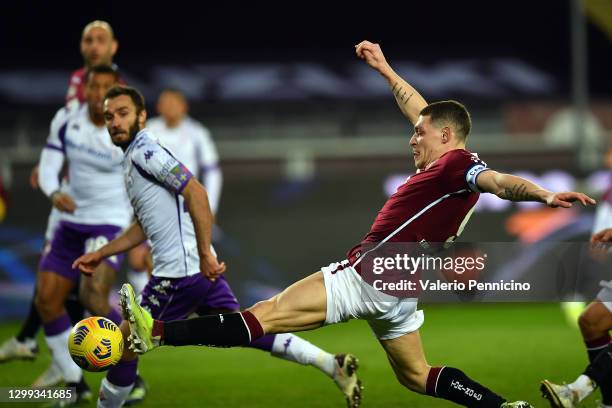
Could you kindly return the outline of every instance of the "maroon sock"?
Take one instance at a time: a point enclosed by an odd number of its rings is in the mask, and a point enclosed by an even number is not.
[[[164,336],[164,322],[160,320],[154,320],[153,326],[152,329],[152,336],[155,337],[159,337],[160,339],[160,343],[163,344]]]

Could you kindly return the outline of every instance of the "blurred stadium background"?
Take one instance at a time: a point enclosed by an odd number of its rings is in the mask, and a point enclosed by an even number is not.
[[[380,43],[391,65],[429,100],[458,99],[470,108],[475,126],[467,144],[493,168],[528,175],[550,189],[579,189],[599,199],[610,186],[610,144],[612,128],[612,3],[605,0],[552,0],[540,2],[407,4],[381,6],[293,4],[267,8],[237,3],[199,8],[191,4],[159,10],[111,2],[92,6],[27,2],[7,6],[0,28],[3,58],[0,68],[0,165],[2,188],[0,235],[0,321],[6,338],[27,311],[50,204],[40,192],[31,189],[27,180],[44,144],[50,119],[63,102],[70,72],[82,66],[78,45],[82,27],[94,18],[110,21],[120,45],[115,59],[126,82],[142,90],[152,113],[158,93],[169,86],[184,91],[191,105],[191,115],[209,128],[219,150],[224,179],[216,236],[218,250],[229,265],[228,279],[244,305],[271,295],[298,278],[338,259],[366,233],[377,211],[398,183],[414,171],[408,141],[413,129],[400,114],[385,81],[354,56],[353,45],[364,38]],[[586,362],[577,331],[566,325],[557,306],[545,305],[519,306],[519,313],[501,305],[497,314],[475,305],[458,312],[456,306],[424,305],[435,316],[424,327],[426,349],[434,356],[446,358],[444,335],[460,344],[488,343],[486,337],[508,342],[503,348],[523,347],[535,332],[534,347],[520,351],[532,358],[548,359],[551,368],[573,376]],[[540,240],[577,241],[589,238],[594,210],[549,211],[538,205],[514,205],[483,195],[463,237],[463,241],[522,242],[526,248]],[[353,323],[344,342],[343,330],[333,329],[310,337],[337,351],[349,343],[369,354],[376,346],[364,326]],[[27,385],[35,370],[26,362],[0,366],[0,385]],[[413,406],[433,406],[431,400],[404,393],[393,383],[390,402],[414,401]],[[494,375],[478,355],[462,365],[477,378]],[[367,359],[385,372],[381,384],[395,382],[381,354]],[[445,324],[462,315],[482,326],[476,331]],[[515,393],[511,373],[491,383]],[[519,390],[535,395],[537,386],[522,378]],[[551,334],[568,346],[550,348],[545,338]],[[377,387],[374,367],[371,393],[380,396],[389,390]],[[483,317],[503,320],[508,315],[507,331]],[[8,373],[15,367],[28,367],[18,377]],[[542,369],[529,377],[551,376],[551,371]],[[369,406],[377,406],[378,397],[365,395]],[[427,335],[430,326],[440,337],[437,342]],[[329,406],[316,400],[298,406]],[[499,358],[512,365],[514,352]],[[153,363],[145,363],[142,371],[153,370]],[[254,353],[237,351],[238,357]],[[500,357],[491,350],[491,360]]]

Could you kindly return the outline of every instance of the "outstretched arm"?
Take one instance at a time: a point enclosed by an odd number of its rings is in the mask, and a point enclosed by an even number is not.
[[[387,80],[399,107],[402,112],[410,121],[414,125],[417,121],[421,111],[427,104],[424,98],[409,84],[396,73],[393,70],[386,60],[379,44],[372,43],[368,41],[363,41],[355,46],[357,56],[366,61],[371,67],[377,71]]]
[[[80,257],[73,262],[72,267],[80,269],[84,273],[89,274],[93,273],[102,260],[112,256],[132,249],[146,240],[146,236],[139,222],[136,221],[119,236],[96,251],[85,254]]]
[[[476,184],[480,190],[494,194],[503,199],[514,201],[534,201],[544,203],[553,208],[559,207],[568,208],[572,206],[572,202],[579,201],[584,205],[595,204],[595,200],[582,193],[574,192],[562,192],[558,193],[552,192],[524,178],[508,174],[500,173],[493,170],[482,171],[477,177]]]

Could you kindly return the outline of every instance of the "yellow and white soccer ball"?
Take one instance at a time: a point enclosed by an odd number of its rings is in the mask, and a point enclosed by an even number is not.
[[[72,358],[78,366],[87,371],[103,371],[118,363],[121,358],[124,346],[122,333],[117,325],[107,318],[101,317],[89,317],[78,322],[73,328],[69,336],[68,345],[69,351]]]

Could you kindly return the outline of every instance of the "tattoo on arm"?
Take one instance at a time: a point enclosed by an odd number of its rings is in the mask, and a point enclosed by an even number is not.
[[[506,187],[504,190],[499,196],[501,198],[512,201],[527,201],[538,200],[537,196],[527,191],[527,186],[523,184],[516,184],[510,188]]]
[[[405,105],[407,104],[414,94],[414,92],[407,95],[407,93],[405,89],[400,85],[396,82],[392,87],[392,91],[397,101],[402,104]]]

